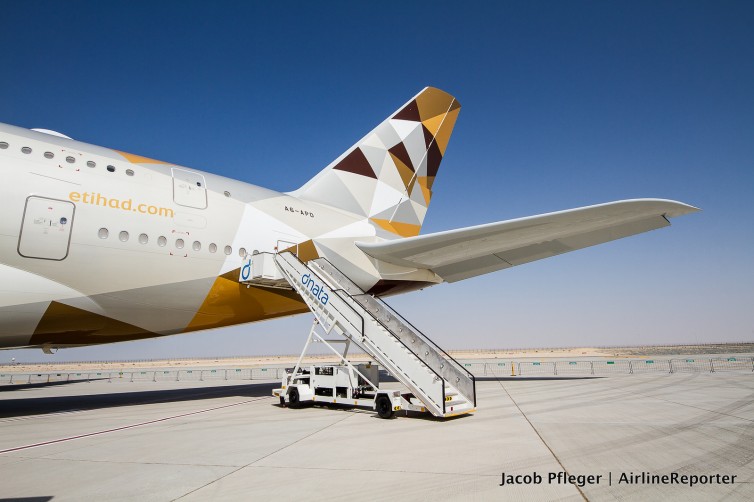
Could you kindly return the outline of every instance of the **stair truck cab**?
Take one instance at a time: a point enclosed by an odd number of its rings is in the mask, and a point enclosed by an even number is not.
[[[376,411],[381,418],[391,418],[395,412],[403,409],[401,391],[379,389],[379,369],[377,364],[367,363],[358,365],[344,364],[331,364],[313,365],[285,371],[280,388],[273,389],[272,395],[279,398],[281,405],[296,408],[305,403],[335,404],[370,408]]]

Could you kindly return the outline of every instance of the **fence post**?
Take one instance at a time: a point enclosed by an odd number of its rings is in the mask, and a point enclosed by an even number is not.
[[[203,371],[205,370],[200,370],[200,381],[203,381]]]
[[[553,363],[554,375],[557,376],[557,361],[556,361],[554,362]]]
[[[633,361],[629,360],[629,374],[633,374],[633,371],[632,362]]]
[[[518,365],[518,374],[521,375],[521,362],[519,362]]]
[[[228,371],[229,370],[225,369],[224,376],[224,380],[228,381]]]
[[[13,382],[13,376],[15,375],[11,374],[10,381],[9,383],[12,384]]]
[[[709,360],[710,364],[710,373],[714,373],[715,372],[714,367],[713,360],[711,359]]]
[[[593,361],[590,361],[591,375],[594,375],[594,372]]]
[[[669,367],[669,373],[671,374],[673,373],[672,360],[673,359],[669,359],[668,361]]]

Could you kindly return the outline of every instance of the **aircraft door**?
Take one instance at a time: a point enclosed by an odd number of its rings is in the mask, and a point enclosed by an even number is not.
[[[201,209],[205,209],[207,205],[206,185],[204,175],[183,169],[172,168],[173,186],[174,202],[179,205]]]
[[[22,257],[62,261],[68,256],[75,206],[72,202],[36,196],[27,197],[17,251]]]

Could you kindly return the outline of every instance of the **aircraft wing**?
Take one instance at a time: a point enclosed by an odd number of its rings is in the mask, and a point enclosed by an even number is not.
[[[357,246],[368,255],[389,263],[431,270],[448,282],[453,282],[641,233],[671,225],[668,218],[695,212],[700,209],[679,202],[659,199],[637,199],[620,201],[470,227],[377,243],[356,242]]]

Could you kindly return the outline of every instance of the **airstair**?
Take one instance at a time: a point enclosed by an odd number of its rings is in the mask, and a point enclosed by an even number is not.
[[[438,417],[448,417],[473,412],[476,406],[475,378],[472,374],[384,302],[366,293],[323,257],[304,263],[290,251],[277,254],[264,253],[253,257],[258,260],[272,260],[289,285],[302,297],[326,333],[343,336],[346,342],[355,344],[410,390],[403,396],[409,409],[423,408]],[[254,279],[250,278],[246,283],[254,285]]]

